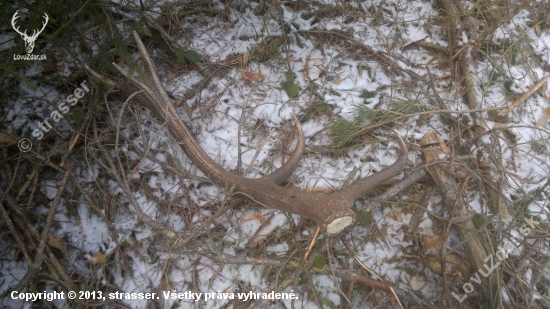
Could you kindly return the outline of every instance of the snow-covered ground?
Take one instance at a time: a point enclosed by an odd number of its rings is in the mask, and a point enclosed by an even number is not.
[[[335,116],[351,120],[355,104],[389,110],[395,102],[416,104],[419,112],[440,109],[463,111],[470,109],[461,94],[459,69],[449,67],[450,55],[422,46],[419,42],[448,47],[448,39],[441,13],[431,1],[378,1],[322,2],[342,10],[339,14],[325,14],[324,6],[312,2],[308,8],[298,9],[289,4],[273,6],[264,14],[254,14],[259,2],[237,5],[213,1],[211,6],[229,14],[229,21],[203,13],[174,18],[167,30],[180,45],[196,51],[206,60],[199,75],[198,66],[178,64],[157,47],[148,49],[168,94],[179,101],[178,112],[192,130],[201,147],[227,170],[237,170],[239,156],[245,170],[252,164],[248,177],[260,177],[283,165],[284,149],[292,151],[296,141],[289,115],[310,113],[302,125],[306,140],[306,154],[288,182],[305,190],[328,191],[340,188],[356,167],[356,178],[368,175],[393,163],[399,151],[396,142],[369,143],[341,152],[318,151],[331,149],[330,125]],[[76,165],[73,175],[95,202],[96,210],[74,185],[68,185],[59,204],[50,233],[62,238],[63,251],[56,251],[81,289],[106,293],[156,293],[155,299],[121,299],[130,308],[317,308],[320,302],[327,308],[389,308],[392,296],[378,290],[369,296],[370,290],[357,284],[350,285],[329,273],[304,270],[305,265],[280,267],[301,260],[317,228],[293,214],[245,203],[225,212],[193,237],[188,236],[228,201],[224,189],[209,183],[176,145],[163,126],[146,108],[126,107],[119,127],[116,122],[122,111],[122,102],[102,98],[90,95],[82,100],[104,106],[87,131],[86,145],[77,146],[70,158]],[[550,77],[550,28],[530,7],[496,30],[492,42],[496,43],[484,50],[494,63],[470,47],[485,26],[459,25],[461,41],[455,52],[464,47],[469,58],[478,109],[507,106],[544,77]],[[381,205],[358,201],[356,205],[372,214],[372,226],[356,224],[343,237],[363,264],[396,287],[414,293],[427,302],[443,299],[441,277],[424,266],[413,241],[405,241],[405,233],[427,182]],[[477,124],[486,130],[495,129],[467,148],[468,154],[489,158],[496,155],[503,173],[495,172],[508,205],[547,184],[549,171],[548,140],[550,133],[547,123],[550,91],[546,84],[510,113],[506,122],[491,118],[488,111],[477,112]],[[34,91],[20,84],[21,96],[1,108],[5,132],[31,132],[37,128],[35,119],[44,119],[59,107],[55,104],[72,93],[41,82]],[[410,116],[371,132],[379,140],[394,140],[397,133],[410,143],[406,174],[423,163],[417,141],[433,128],[446,141],[458,135],[439,114]],[[11,291],[28,270],[24,259],[14,260],[13,241],[1,238],[0,293]],[[314,250],[313,256],[324,255],[328,264],[367,275],[339,240],[329,240],[330,255],[324,245]],[[441,211],[441,199],[437,192],[430,200],[417,233],[423,237],[443,234],[438,216],[449,217]],[[64,177],[60,175],[39,181],[39,193],[45,197],[31,207],[36,214],[46,217]],[[108,164],[96,143],[102,143],[111,159],[120,158],[125,171],[137,177],[130,185],[131,199],[122,185],[105,171]],[[480,196],[477,185],[471,185],[464,195],[469,208],[487,217],[490,213],[485,197]],[[533,197],[525,211],[540,221],[548,222],[548,193]],[[273,230],[264,245],[257,249],[246,246],[267,217]],[[289,66],[301,88],[297,97],[291,99],[282,86]],[[295,298],[273,301],[241,300],[250,293],[269,293],[273,291]],[[61,75],[68,76],[77,69],[73,57],[57,60]],[[536,268],[549,280],[547,260],[534,268],[528,266],[524,279],[529,283]],[[42,74],[42,65],[37,60],[22,73],[31,78]],[[10,308],[28,307],[31,303],[8,297],[0,303]],[[470,129],[474,124],[469,113],[450,114]],[[71,137],[67,118],[53,125],[60,133]],[[450,278],[452,291],[458,292],[467,279]],[[310,78],[312,59],[322,70],[319,78]],[[392,61],[394,68],[367,51],[366,47]],[[243,72],[262,73],[263,78],[243,79]],[[49,149],[62,141],[50,137],[42,148]],[[331,107],[327,110],[311,112],[313,106],[321,102]],[[527,252],[522,246],[509,256],[515,260]],[[496,63],[505,74],[492,81]],[[118,154],[112,142],[116,133],[126,136],[119,139]],[[502,126],[515,136],[515,141],[504,138]],[[46,291],[60,290],[51,282],[43,286]],[[203,88],[199,83],[210,74],[213,79]],[[452,231],[449,245],[461,242]],[[536,1],[535,6],[549,8],[548,1]],[[69,308],[69,302],[56,301],[58,308]],[[148,218],[138,218],[135,207],[139,207]],[[123,11],[129,18],[139,19],[138,13]],[[261,62],[253,57],[263,52],[268,58]],[[459,1],[467,11],[473,4]],[[132,33],[119,25],[126,38]],[[251,56],[249,64],[242,64],[242,58]],[[232,64],[231,59],[241,59],[241,65]],[[445,106],[437,105],[436,92]],[[0,180],[6,181],[5,172],[0,170]],[[283,36],[281,20],[288,26]],[[102,133],[94,137],[95,124]],[[199,302],[190,293],[201,293]],[[550,293],[547,285],[539,294]],[[171,293],[184,293],[174,300]],[[272,260],[281,262],[276,266],[267,263]],[[542,297],[533,292],[531,299]],[[430,87],[431,79],[437,90]]]

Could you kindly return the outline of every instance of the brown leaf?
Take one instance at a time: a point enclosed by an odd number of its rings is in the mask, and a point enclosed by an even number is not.
[[[271,221],[274,216],[273,212],[270,217],[264,222],[256,232],[252,238],[248,241],[247,246],[247,247],[251,248],[255,248],[263,244],[267,239],[267,235],[268,235],[274,230],[279,227],[279,224],[271,224]]]
[[[443,237],[441,236],[429,236],[426,240],[424,246],[424,254],[427,255],[439,255],[440,252],[443,244]]]
[[[341,83],[341,79],[339,78],[334,78],[331,82],[335,84],[336,85],[340,85]]]
[[[310,80],[315,80],[319,78],[323,71],[324,67],[324,60],[321,58],[311,58],[308,62],[305,69],[306,75]]]
[[[546,107],[548,108],[542,108],[542,115],[537,122],[539,126],[545,126],[547,125],[550,118],[550,107]]]
[[[243,78],[248,80],[252,80],[254,76],[254,74],[250,72],[242,70],[242,74]]]
[[[287,6],[285,5],[284,7],[287,11],[292,12],[296,11],[292,8],[293,7]]]
[[[423,120],[428,121],[430,118],[431,120],[432,114],[423,114],[420,116]]]
[[[256,73],[253,75],[253,79],[256,80],[260,80],[264,78],[264,74],[260,73]]]
[[[453,252],[454,253],[447,254],[445,258],[445,272],[449,275],[456,277],[469,277],[469,266],[467,262],[459,253]],[[439,274],[441,274],[442,266],[439,257],[433,256],[431,255],[426,257],[428,264]]]
[[[450,154],[451,150],[450,148],[446,146],[440,135],[437,135],[439,142],[440,145],[442,149],[445,154]]]
[[[250,52],[247,52],[243,54],[242,59],[242,64],[245,65],[248,63],[250,55]]]
[[[261,235],[259,236],[255,236],[248,241],[247,246],[249,248],[255,248],[260,246],[267,240],[267,236],[265,235]]]
[[[52,235],[54,234],[50,233],[48,235],[48,245],[53,248],[60,250],[64,249],[61,241],[61,237],[57,235]]]
[[[187,102],[188,101],[182,101],[181,104],[180,104],[185,113],[191,118],[192,112]]]
[[[243,78],[247,79],[248,80],[257,80],[265,78],[263,77],[265,76],[261,73],[253,73],[243,70],[241,70]]]
[[[479,26],[483,23],[480,20],[472,16],[470,16],[467,21],[467,23],[471,26],[476,29],[480,27]]]
[[[241,222],[246,222],[254,220],[260,221],[258,222],[263,223],[265,220],[266,219],[262,216],[258,214],[253,214],[248,217],[243,219],[240,219]]]
[[[503,136],[511,142],[514,143],[516,143],[518,139],[519,140],[520,137],[516,132],[509,129],[505,129],[507,130],[503,130]]]
[[[412,289],[416,291],[420,290],[427,285],[427,283],[423,281],[418,280],[414,278],[410,278],[409,281],[409,285]]]
[[[131,182],[139,182],[140,180],[140,171],[137,169],[133,169],[135,170],[127,170],[126,173],[127,179]]]
[[[446,266],[451,264],[450,268],[450,272],[452,276],[461,277],[469,276],[470,273],[469,268],[468,262],[459,254],[455,252],[446,255]],[[449,269],[449,267],[445,268]]]
[[[176,76],[173,72],[169,70],[165,70],[167,76],[170,81],[175,81],[173,80],[177,77]]]
[[[14,145],[18,144],[18,140],[7,134],[0,132],[0,146],[7,146]]]
[[[458,180],[463,180],[467,178],[468,177],[473,177],[473,173],[470,171],[457,171],[455,175]]]
[[[86,264],[90,264],[94,265],[100,263],[105,263],[107,255],[103,253],[99,252],[83,262]]]

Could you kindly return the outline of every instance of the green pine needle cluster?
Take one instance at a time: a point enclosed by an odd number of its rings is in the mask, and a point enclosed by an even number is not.
[[[363,105],[355,105],[352,110],[353,120],[351,122],[342,118],[336,118],[333,122],[330,135],[333,141],[334,147],[341,148],[349,143],[353,140],[365,134],[378,127],[386,125],[403,116],[412,114],[417,111],[417,106],[408,102],[399,102],[393,104],[390,110],[373,109]]]

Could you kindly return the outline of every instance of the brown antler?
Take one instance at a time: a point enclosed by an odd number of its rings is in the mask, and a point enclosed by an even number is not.
[[[212,181],[218,185],[228,188],[234,188],[234,192],[245,196],[265,206],[287,211],[309,219],[318,224],[324,234],[329,235],[338,234],[355,222],[355,214],[351,209],[352,203],[369,189],[389,179],[399,173],[405,165],[407,158],[407,147],[403,139],[399,137],[401,152],[396,162],[390,166],[366,178],[360,180],[334,193],[325,195],[308,193],[294,188],[285,188],[278,185],[291,175],[301,159],[304,148],[304,135],[298,119],[292,114],[298,135],[298,140],[296,148],[289,160],[279,169],[267,176],[257,179],[251,179],[229,172],[209,157],[200,147],[176,111],[165,91],[156,73],[155,67],[138,35],[134,32],[134,36],[142,59],[145,65],[148,81],[139,81],[130,75],[123,69],[114,63],[113,64],[120,72],[130,80],[131,84],[124,86],[123,90],[130,93],[140,90],[144,91],[135,97],[139,102],[150,109],[159,118],[165,120],[170,132],[176,140],[181,141],[180,146],[195,165]]]

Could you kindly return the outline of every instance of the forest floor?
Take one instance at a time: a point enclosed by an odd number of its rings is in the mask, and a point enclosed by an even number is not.
[[[300,216],[262,206],[229,194],[227,189],[215,185],[193,165],[166,130],[165,121],[89,74],[86,65],[106,79],[122,83],[123,79],[111,66],[86,60],[99,53],[106,40],[105,24],[83,23],[77,38],[62,51],[42,47],[41,53],[52,52],[47,61],[31,61],[18,71],[21,79],[0,102],[0,236],[0,305],[18,309],[30,304],[16,294],[65,292],[65,299],[34,302],[41,308],[86,308],[94,306],[126,308],[550,308],[549,190],[550,150],[549,139],[550,1],[375,0],[371,1],[214,1],[101,2],[129,53],[116,53],[118,45],[110,46],[111,60],[140,76],[142,70],[132,33],[134,29],[144,42],[170,99],[204,151],[225,169],[257,179],[279,168],[294,150],[296,135],[290,113],[299,117],[306,139],[303,159],[285,185],[320,194],[333,191],[393,164],[399,153],[397,134],[409,145],[408,160],[403,172],[353,203],[358,222],[337,237],[316,236],[316,225]],[[24,43],[10,26],[1,32],[0,52]],[[60,103],[79,89],[81,97],[74,105]],[[48,116],[52,129],[36,126]],[[131,293],[155,293],[150,300]],[[79,291],[75,300],[68,300],[68,291]],[[22,137],[32,146],[22,152]],[[4,78],[5,85],[16,79],[17,74]],[[53,33],[58,24],[45,29]]]

